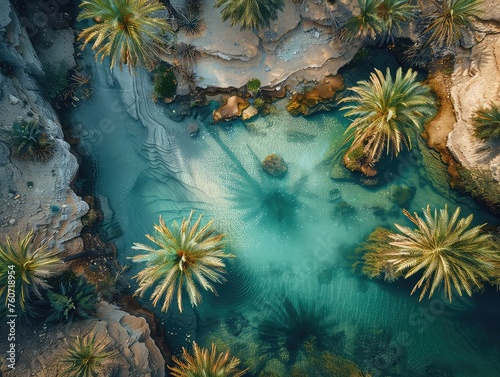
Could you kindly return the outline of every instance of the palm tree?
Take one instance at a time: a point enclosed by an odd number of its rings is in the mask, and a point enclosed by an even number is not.
[[[239,359],[235,357],[231,357],[229,351],[218,354],[214,343],[212,343],[211,350],[201,348],[194,342],[192,355],[183,347],[183,361],[173,356],[173,360],[176,365],[172,367],[169,366],[170,374],[174,377],[240,377],[244,375],[247,370],[240,370],[237,368],[240,363]]]
[[[482,233],[482,229],[485,224],[468,229],[473,219],[473,215],[459,219],[460,207],[458,207],[450,217],[447,206],[432,213],[429,206],[423,212],[425,218],[420,218],[415,212],[412,216],[407,210],[402,211],[405,215],[418,228],[414,229],[395,224],[400,233],[392,233],[388,231],[384,233],[379,233],[374,243],[369,243],[364,259],[368,271],[372,271],[371,277],[377,275],[374,271],[378,270],[380,274],[385,269],[392,271],[392,278],[403,276],[407,279],[421,271],[422,275],[412,290],[411,295],[418,289],[422,289],[420,300],[428,293],[430,298],[434,293],[436,289],[444,283],[444,294],[451,302],[453,288],[460,296],[464,290],[470,297],[475,289],[482,289],[483,282],[493,281],[496,267],[500,261],[499,245],[495,243],[490,234]]]
[[[13,242],[7,235],[5,244],[0,244],[0,297],[5,296],[5,306],[10,303],[9,298],[9,287],[14,287],[16,296],[16,301],[22,310],[25,310],[26,301],[30,298],[31,292],[41,298],[41,290],[49,287],[47,279],[62,273],[65,267],[60,258],[57,258],[57,250],[48,250],[45,245],[34,245],[35,233],[31,231],[23,237],[18,233],[17,242]]]
[[[478,14],[479,8],[480,0],[445,0],[438,2],[434,0],[430,3],[432,12],[429,16],[429,25],[424,29],[424,34],[428,35],[428,43],[435,42],[438,47],[452,46],[461,38],[463,28],[470,27],[471,19]]]
[[[96,334],[92,334],[84,337],[77,336],[75,340],[69,344],[64,356],[60,362],[64,364],[68,365],[62,372],[61,376],[68,377],[93,377],[103,370],[103,362],[114,355],[114,352],[108,350],[109,343],[99,342],[96,341]]]
[[[394,81],[388,68],[384,77],[381,71],[375,69],[375,73],[371,73],[369,82],[364,80],[357,82],[358,86],[350,88],[355,94],[342,99],[341,102],[352,102],[341,110],[348,110],[344,116],[356,118],[347,129],[345,133],[350,134],[346,140],[353,139],[351,148],[363,147],[366,155],[371,162],[376,162],[380,157],[384,149],[396,156],[402,149],[403,144],[411,150],[411,130],[419,130],[423,119],[433,113],[435,108],[434,101],[428,87],[415,80],[417,73],[410,70],[403,76],[402,69],[398,68]]]
[[[487,140],[496,139],[500,137],[500,105],[496,105],[492,103],[488,108],[483,108],[476,111],[473,117],[472,122],[474,129],[474,135],[481,139]]]
[[[271,20],[277,19],[278,11],[282,11],[284,6],[284,0],[218,0],[214,3],[216,8],[223,7],[221,14],[223,20],[225,21],[231,18],[231,26],[235,26],[239,22],[241,29],[249,29],[258,28],[262,26],[269,26]]]
[[[341,38],[347,42],[357,39],[362,39],[360,40],[368,39],[375,40],[377,36],[383,32],[383,25],[380,18],[377,15],[377,10],[382,0],[358,0],[358,5],[360,9],[360,14],[356,16],[352,16],[347,22],[342,31]]]
[[[377,15],[383,24],[383,30],[382,35],[386,35],[385,40],[393,41],[395,37],[401,34],[403,25],[409,23],[414,17],[417,7],[410,4],[408,0],[381,0],[376,9]]]
[[[154,306],[156,306],[161,297],[165,295],[162,310],[167,311],[175,292],[177,296],[177,304],[182,313],[182,291],[185,286],[192,306],[198,305],[201,300],[201,295],[196,285],[195,280],[205,289],[217,293],[211,282],[221,283],[225,280],[222,275],[225,267],[222,258],[234,257],[233,255],[223,253],[223,240],[224,234],[213,235],[212,220],[199,229],[202,216],[199,217],[195,224],[191,226],[191,221],[194,211],[192,211],[188,219],[184,218],[180,226],[174,221],[171,230],[167,227],[160,215],[159,225],[155,225],[156,237],[146,234],[147,238],[160,248],[156,249],[143,244],[135,243],[133,249],[147,251],[147,254],[137,255],[131,259],[135,262],[147,261],[147,267],[135,276],[139,283],[139,287],[136,291],[141,297],[150,286],[157,284],[151,297]]]
[[[83,9],[78,16],[77,20],[92,19],[97,23],[81,31],[78,40],[83,40],[83,46],[95,39],[92,49],[96,51],[96,58],[102,62],[106,56],[110,56],[112,69],[118,63],[121,69],[123,63],[127,65],[131,70],[138,65],[149,66],[157,61],[159,53],[167,51],[168,42],[165,37],[165,33],[173,33],[172,28],[165,18],[157,17],[158,13],[168,11],[158,0],[85,0],[79,5]]]

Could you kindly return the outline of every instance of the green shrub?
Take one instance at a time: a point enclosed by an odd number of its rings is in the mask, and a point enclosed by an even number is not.
[[[253,104],[253,106],[258,110],[260,110],[265,106],[266,102],[261,98],[256,98]]]
[[[70,322],[77,318],[85,319],[89,318],[93,311],[97,300],[95,287],[87,282],[85,278],[81,276],[77,278],[72,274],[65,277],[67,278],[52,290],[47,290],[47,296],[50,306],[50,310],[47,319],[48,322],[57,322],[63,320]]]
[[[156,99],[161,98],[172,98],[175,96],[177,89],[177,81],[174,73],[171,67],[169,67],[166,65],[161,65],[156,68],[154,76],[154,85],[153,94]]]
[[[57,101],[63,98],[64,93],[69,85],[68,74],[68,70],[62,66],[56,68],[50,68],[46,70],[44,76],[39,77],[39,82],[43,90],[45,95],[52,101]]]
[[[253,94],[254,95],[258,92],[261,86],[261,83],[259,79],[253,78],[248,81],[246,85],[249,92]]]
[[[11,131],[10,142],[14,148],[14,152],[19,158],[23,159],[45,161],[49,160],[53,156],[55,148],[55,142],[43,129],[37,122],[33,121],[34,122],[28,122],[14,123]]]

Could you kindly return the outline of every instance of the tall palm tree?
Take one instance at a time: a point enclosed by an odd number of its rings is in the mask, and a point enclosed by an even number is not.
[[[474,128],[474,135],[481,139],[487,140],[496,139],[500,138],[500,105],[495,104],[491,103],[489,107],[485,107],[480,109],[475,112],[472,121]]]
[[[174,377],[240,377],[244,375],[247,370],[239,370],[238,367],[240,360],[235,357],[231,357],[229,351],[218,354],[214,343],[212,343],[211,350],[201,348],[194,342],[192,355],[183,347],[183,361],[173,356],[173,360],[176,365],[172,367],[169,366],[170,374]]]
[[[284,4],[284,0],[218,0],[214,3],[216,8],[223,7],[221,11],[221,16],[224,21],[231,19],[231,26],[235,26],[236,24],[240,24],[241,29],[249,29],[258,28],[264,26],[269,26],[271,20],[275,20],[278,16],[278,12],[283,10]]]
[[[347,140],[353,139],[351,148],[363,147],[366,155],[371,162],[376,162],[380,157],[384,149],[396,156],[402,149],[404,143],[411,150],[411,130],[418,130],[425,117],[433,114],[435,107],[429,88],[416,80],[417,73],[409,69],[403,77],[402,69],[398,68],[394,81],[388,68],[384,77],[381,71],[375,69],[375,73],[371,73],[369,82],[365,80],[359,81],[357,86],[349,88],[354,94],[344,98],[340,101],[352,103],[342,108],[342,110],[347,110],[345,116],[355,118],[344,133],[349,134]]]
[[[444,284],[444,294],[451,302],[453,288],[460,296],[464,290],[470,297],[475,289],[482,289],[484,282],[494,281],[496,273],[495,268],[500,261],[500,253],[499,246],[490,235],[482,232],[483,225],[469,228],[473,218],[472,214],[465,218],[459,218],[460,206],[456,209],[450,217],[447,206],[432,213],[429,206],[423,211],[424,217],[420,218],[415,212],[412,216],[407,210],[403,211],[405,215],[418,228],[412,229],[395,223],[399,233],[380,232],[373,243],[364,248],[368,251],[364,257],[367,270],[372,272],[372,276],[376,275],[373,271],[378,269],[379,273],[386,269],[392,272],[392,277],[404,276],[406,279],[420,272],[421,276],[410,294],[421,288],[420,301],[427,294],[431,297],[437,288]]]
[[[137,255],[131,259],[135,262],[147,261],[147,267],[138,273],[135,278],[139,281],[139,287],[136,291],[141,297],[149,287],[156,285],[151,297],[155,307],[162,296],[166,295],[161,310],[167,311],[175,292],[179,309],[182,313],[182,289],[186,288],[191,303],[194,307],[201,302],[201,296],[195,280],[205,289],[217,293],[211,282],[221,283],[225,280],[222,275],[225,265],[221,259],[234,256],[223,252],[223,242],[224,234],[213,235],[215,231],[212,227],[212,220],[200,229],[201,215],[192,226],[191,221],[194,211],[192,211],[188,219],[184,218],[180,226],[174,220],[171,230],[167,227],[160,215],[159,225],[155,225],[156,237],[146,234],[147,238],[160,247],[156,249],[143,244],[135,243],[133,249],[147,251],[147,254]]]
[[[478,14],[479,10],[480,0],[447,0],[439,1],[433,0],[430,5],[431,5],[432,14],[428,15],[429,23],[424,32],[428,37],[428,43],[435,42],[438,47],[452,46],[460,39],[463,29],[470,26],[472,18]]]
[[[64,271],[65,267],[61,259],[57,257],[57,250],[48,250],[45,245],[35,244],[35,235],[32,230],[23,237],[19,233],[15,243],[7,235],[5,244],[0,244],[0,297],[5,297],[5,308],[8,303],[13,303],[9,299],[9,287],[14,287],[16,296],[16,301],[22,310],[25,310],[26,303],[32,293],[41,298],[41,290],[49,287],[46,279],[60,274]]]
[[[129,69],[134,69],[137,65],[150,66],[158,59],[158,53],[167,51],[168,42],[165,35],[174,32],[166,19],[158,16],[160,12],[167,12],[166,8],[158,0],[84,0],[79,6],[83,9],[78,16],[77,20],[92,19],[97,22],[82,31],[77,40],[83,40],[83,47],[94,39],[92,50],[96,50],[96,58],[102,62],[106,56],[110,56],[112,69],[117,63],[121,68],[123,63],[128,65]]]

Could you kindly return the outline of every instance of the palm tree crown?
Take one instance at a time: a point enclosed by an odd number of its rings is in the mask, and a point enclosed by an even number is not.
[[[223,21],[231,19],[231,26],[234,26],[239,23],[242,29],[247,29],[258,28],[262,26],[269,26],[271,20],[276,20],[279,11],[283,10],[284,4],[284,0],[218,0],[214,3],[216,8],[223,6],[221,13]]]
[[[388,68],[385,77],[380,70],[375,69],[375,73],[371,73],[369,81],[359,81],[357,86],[350,88],[355,94],[342,99],[341,102],[352,102],[341,110],[348,110],[344,116],[356,118],[347,129],[346,134],[350,134],[347,140],[353,138],[352,147],[363,146],[366,154],[373,163],[377,161],[385,148],[396,156],[402,149],[403,144],[411,150],[411,129],[418,130],[425,116],[431,115],[435,109],[434,102],[428,87],[415,80],[417,73],[410,70],[403,76],[402,69],[398,68],[394,81]]]
[[[415,212],[412,216],[407,210],[403,211],[405,216],[418,227],[414,229],[395,224],[400,233],[378,232],[379,236],[374,238],[375,243],[364,248],[368,251],[364,256],[365,264],[369,264],[368,270],[378,269],[379,273],[384,271],[389,271],[393,278],[403,275],[407,278],[416,274],[421,271],[422,275],[412,290],[412,294],[418,289],[422,289],[420,301],[428,291],[430,298],[440,285],[444,284],[444,294],[451,302],[453,288],[461,296],[463,290],[470,296],[475,288],[482,289],[484,281],[493,281],[495,277],[495,267],[500,261],[500,251],[490,235],[480,232],[485,224],[468,229],[473,219],[473,215],[459,219],[460,207],[450,216],[446,207],[432,213],[429,206],[423,211],[424,218],[420,218]],[[386,242],[381,241],[380,236],[384,237]]]
[[[488,107],[482,108],[476,111],[473,116],[472,123],[474,127],[474,135],[481,139],[488,140],[500,138],[500,105],[492,104]]]
[[[159,53],[167,50],[168,43],[164,36],[167,33],[172,33],[172,29],[165,18],[156,17],[155,13],[162,11],[166,12],[166,8],[156,0],[85,0],[79,5],[82,9],[77,20],[94,19],[97,23],[83,30],[77,39],[84,41],[83,47],[92,40],[95,40],[92,48],[96,51],[96,57],[102,61],[108,55],[111,59],[111,69],[117,64],[121,67],[123,62],[131,69],[138,65],[149,66],[156,61]]]
[[[462,30],[470,25],[472,17],[478,15],[480,0],[444,0],[441,2],[433,2],[433,12],[429,17],[430,21],[424,33],[428,35],[428,42],[435,42],[438,47],[451,46],[459,40],[462,34]]]
[[[22,238],[19,233],[16,242],[12,242],[7,235],[5,245],[0,244],[0,297],[5,296],[5,305],[8,301],[8,290],[9,282],[13,280],[16,293],[16,299],[19,304],[21,309],[25,311],[25,305],[30,296],[30,292],[33,292],[36,296],[41,297],[41,290],[49,287],[47,279],[62,273],[65,267],[60,258],[57,258],[57,250],[49,250],[43,245],[34,246],[35,233],[31,231]],[[15,277],[12,280],[8,276]]]
[[[201,348],[195,343],[193,343],[193,352],[192,356],[183,346],[183,361],[173,356],[173,360],[176,365],[172,367],[169,366],[170,374],[174,377],[240,377],[244,375],[247,370],[240,370],[237,368],[240,363],[239,358],[231,357],[229,351],[217,354],[216,346],[212,343],[211,350]]]
[[[192,306],[200,304],[201,296],[196,284],[195,279],[204,289],[217,293],[211,282],[223,282],[224,265],[222,258],[234,257],[233,255],[223,253],[223,240],[224,234],[213,235],[212,220],[200,229],[201,215],[193,226],[191,222],[194,211],[192,211],[188,219],[184,218],[180,226],[174,221],[171,230],[166,226],[162,218],[159,219],[159,225],[155,225],[156,237],[146,234],[147,238],[160,248],[156,249],[143,244],[135,243],[133,249],[147,251],[147,254],[139,255],[132,258],[134,262],[147,261],[147,267],[135,275],[139,283],[139,287],[135,293],[142,296],[146,290],[154,284],[157,284],[151,297],[154,307],[163,295],[166,295],[161,310],[167,311],[175,292],[177,296],[177,304],[182,313],[182,290],[185,285]]]

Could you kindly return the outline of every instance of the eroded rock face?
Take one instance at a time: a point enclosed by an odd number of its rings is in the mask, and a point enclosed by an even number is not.
[[[150,336],[150,330],[144,318],[130,315],[115,306],[105,302],[98,302],[94,319],[73,322],[70,328],[63,325],[46,327],[42,329],[26,329],[25,337],[31,336],[32,341],[20,344],[24,355],[30,355],[30,357],[18,357],[19,362],[16,366],[15,374],[6,374],[6,376],[57,376],[63,367],[59,362],[69,344],[78,336],[82,337],[88,334],[96,334],[96,340],[108,345],[108,349],[114,353],[113,357],[108,358],[102,365],[102,371],[114,371],[113,376],[120,377],[138,376],[145,377],[165,377],[165,362],[160,351]]]
[[[456,69],[452,76],[452,83],[451,94],[456,117],[456,121],[453,131],[449,134],[447,146],[457,160],[465,167],[469,169],[488,169],[496,180],[500,182],[500,141],[483,141],[473,136],[472,119],[475,111],[492,103],[500,104],[500,33],[500,28],[496,27],[493,35],[494,30],[489,30],[483,40],[474,46],[471,50],[461,54],[457,58]],[[500,19],[500,4],[490,4],[488,11],[488,19],[494,19],[495,9],[497,19]],[[493,25],[486,26],[491,29]],[[487,1],[483,6],[488,6]]]
[[[321,110],[329,110],[333,104],[333,100],[337,91],[344,89],[344,82],[341,75],[338,74],[334,76],[329,76],[325,78],[311,89],[303,93],[298,93],[293,95],[286,109],[293,115],[308,115]]]
[[[226,101],[223,106],[213,111],[213,118],[215,122],[224,121],[229,121],[241,116],[243,111],[248,107],[249,107],[249,103],[240,97],[238,96],[230,96]]]
[[[42,73],[42,66],[32,46],[27,34],[10,4],[7,0],[0,0],[0,8],[2,12],[0,27],[0,49],[3,59],[11,67],[9,76],[0,75],[0,142],[2,142],[0,164],[0,241],[4,241],[5,235],[16,236],[18,232],[25,233],[32,229],[36,230],[40,238],[48,240],[49,246],[70,253],[79,253],[83,247],[79,236],[82,225],[80,219],[88,210],[88,205],[72,191],[69,186],[78,169],[76,158],[69,152],[69,146],[64,140],[58,117],[52,107],[39,91],[38,86],[32,75]],[[13,122],[36,121],[55,142],[55,155],[47,162],[19,160],[6,150]]]

